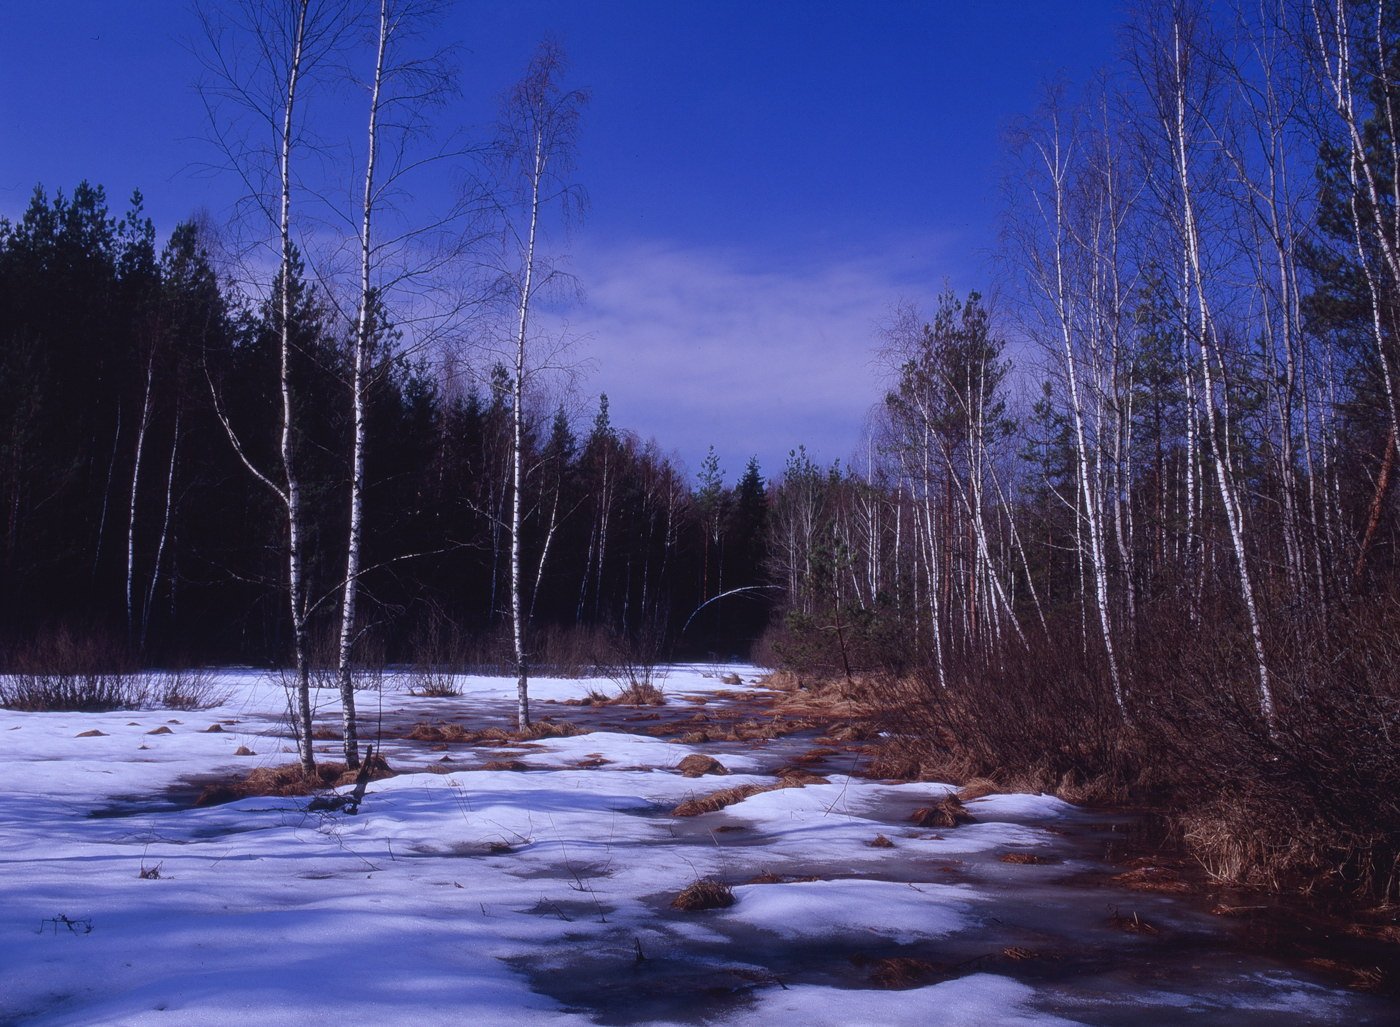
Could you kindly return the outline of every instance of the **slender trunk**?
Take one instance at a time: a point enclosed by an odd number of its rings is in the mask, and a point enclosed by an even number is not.
[[[1392,430],[1388,436],[1375,490],[1369,509],[1366,525],[1353,573],[1359,582],[1362,577],[1370,548],[1381,517],[1385,499],[1388,492],[1396,456],[1397,440],[1396,433]]]
[[[353,676],[353,652],[359,579],[361,571],[363,527],[363,502],[365,471],[367,366],[372,330],[372,231],[375,208],[375,173],[378,150],[378,118],[385,57],[390,31],[388,0],[380,0],[378,42],[368,121],[366,160],[361,213],[359,306],[352,347],[353,441],[347,555],[338,644],[338,682],[342,705],[343,750],[347,769],[358,769],[359,759]]]
[[[512,629],[517,679],[517,729],[524,732],[530,726],[526,629],[523,606],[521,556],[523,519],[523,501],[524,425],[523,404],[528,318],[533,286],[536,238],[539,217],[544,166],[543,135],[538,129],[534,137],[534,157],[531,176],[531,204],[522,281],[520,285],[512,399],[511,549],[510,562]]]
[[[181,410],[177,406],[166,484],[163,519],[150,583],[146,594],[141,623],[140,651],[144,652],[146,645],[152,604],[159,580],[160,570],[167,544],[172,515],[173,501],[173,488],[180,437]]]
[[[309,646],[303,560],[301,484],[295,460],[293,433],[294,406],[291,367],[292,338],[291,279],[293,252],[291,233],[291,156],[294,138],[294,112],[310,0],[300,0],[288,74],[278,159],[280,194],[279,223],[280,259],[280,362],[281,426],[279,451],[286,481],[285,497],[288,525],[288,550],[289,604],[293,633],[298,743],[303,770],[309,774],[315,771],[310,697]]]
[[[92,570],[92,578],[95,584],[97,575],[105,532],[105,526],[110,500],[111,487],[122,430],[122,420],[121,407],[118,405],[112,451],[109,461],[109,469],[103,493],[103,499],[96,540]],[[14,528],[18,521],[18,511],[20,496],[18,468],[15,473],[16,486],[13,495],[12,513],[10,518],[11,530],[7,532],[7,541],[12,548],[17,533]]]
[[[1244,534],[1243,516],[1233,478],[1233,470],[1228,449],[1227,424],[1219,424],[1215,403],[1215,383],[1211,365],[1214,325],[1207,300],[1187,155],[1184,59],[1180,25],[1174,25],[1175,122],[1168,134],[1173,143],[1175,168],[1181,193],[1183,241],[1197,306],[1199,351],[1206,432],[1213,452],[1216,475],[1238,571],[1239,586],[1248,616],[1257,665],[1260,714],[1272,730],[1274,721],[1274,704],[1260,621],[1251,580]]]
[[[149,356],[141,416],[138,426],[129,501],[126,552],[125,602],[128,644],[132,643],[135,626],[134,603],[135,528],[139,486],[145,441],[150,418],[155,356],[154,351]]]
[[[1093,577],[1095,602],[1114,700],[1121,714],[1126,718],[1127,710],[1113,639],[1099,502],[1101,498],[1093,487],[1079,385],[1064,253],[1064,239],[1067,216],[1064,205],[1066,197],[1065,167],[1057,125],[1052,154],[1045,154],[1054,187],[1054,297],[1065,360],[1079,489],[1082,501],[1078,514],[1088,531],[1090,571]]]

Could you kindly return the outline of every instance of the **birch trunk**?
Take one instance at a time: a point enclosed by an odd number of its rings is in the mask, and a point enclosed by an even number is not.
[[[280,249],[279,303],[281,316],[279,382],[281,401],[281,425],[279,449],[286,485],[284,494],[287,515],[289,606],[293,631],[298,745],[303,769],[307,774],[315,772],[310,695],[309,646],[305,592],[301,484],[295,459],[293,429],[295,413],[291,371],[292,327],[291,273],[293,264],[293,246],[291,232],[291,161],[294,139],[294,113],[307,27],[309,0],[299,0],[282,115],[282,126],[278,156],[279,198],[278,226]]]
[[[517,691],[517,729],[523,732],[530,727],[528,687],[528,660],[522,588],[522,565],[524,430],[523,407],[528,321],[535,271],[535,253],[545,161],[543,129],[536,125],[533,141],[533,159],[530,170],[530,208],[524,258],[523,277],[519,287],[512,393],[512,450],[510,567],[512,634],[516,667]]]
[[[359,761],[353,673],[353,653],[359,582],[362,560],[364,479],[365,473],[367,363],[373,330],[372,233],[376,202],[375,172],[378,155],[380,100],[388,42],[391,29],[388,0],[380,0],[375,68],[372,81],[366,145],[366,160],[361,211],[358,313],[352,346],[353,439],[346,568],[340,619],[337,675],[342,707],[343,750],[347,769],[358,769]]]

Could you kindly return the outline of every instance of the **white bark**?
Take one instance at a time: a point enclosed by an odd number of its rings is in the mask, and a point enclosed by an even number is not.
[[[1207,296],[1187,147],[1186,53],[1179,22],[1173,24],[1172,80],[1174,121],[1166,126],[1180,195],[1184,254],[1190,274],[1188,284],[1195,296],[1197,320],[1195,334],[1199,355],[1206,436],[1211,445],[1215,470],[1237,567],[1240,592],[1248,616],[1257,665],[1258,681],[1257,690],[1261,716],[1272,729],[1274,721],[1274,703],[1259,617],[1250,574],[1242,509],[1234,480],[1227,439],[1221,437],[1229,426],[1220,424],[1216,404],[1216,386],[1212,369],[1215,326]]]
[[[128,643],[132,640],[135,627],[134,610],[135,535],[138,495],[145,440],[150,419],[153,386],[155,354],[153,350],[148,361],[141,416],[138,425],[129,500],[126,554],[125,600]]]
[[[359,762],[353,671],[353,651],[362,553],[365,470],[367,365],[373,328],[372,234],[376,202],[375,175],[379,141],[380,98],[391,26],[388,0],[380,0],[375,65],[371,86],[359,239],[359,300],[352,347],[353,438],[346,567],[341,606],[337,661],[337,674],[342,706],[343,748],[347,769],[357,769]]]
[[[291,275],[293,266],[293,246],[291,230],[291,164],[295,138],[294,119],[304,43],[306,35],[309,0],[299,0],[287,74],[277,163],[279,177],[278,236],[280,249],[279,302],[280,311],[279,380],[281,407],[279,450],[284,474],[288,540],[288,601],[293,631],[298,743],[303,769],[310,774],[315,765],[312,734],[312,712],[310,703],[309,648],[304,572],[301,482],[295,461],[293,427],[295,414],[291,373],[292,327]]]
[[[146,595],[142,617],[140,648],[144,651],[150,619],[152,602],[160,579],[160,572],[169,536],[173,505],[173,490],[180,439],[181,411],[177,406],[167,474],[161,532],[159,536],[151,580]]]

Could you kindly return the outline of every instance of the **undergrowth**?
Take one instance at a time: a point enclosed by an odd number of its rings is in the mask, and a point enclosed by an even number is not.
[[[1170,827],[1204,868],[1219,881],[1277,891],[1321,893],[1368,905],[1400,902],[1400,652],[1400,608],[1377,598],[1339,606],[1325,618],[1274,621],[1266,641],[1276,713],[1271,727],[1260,714],[1257,667],[1248,637],[1230,617],[1199,618],[1189,645],[1170,632],[1142,630],[1136,647],[1121,655],[1125,710],[1117,706],[1105,660],[1080,645],[1075,630],[1055,628],[999,655],[999,666],[949,667],[942,683],[932,668],[860,668],[850,677],[835,675],[826,691],[879,733],[867,771],[876,776],[966,783],[969,798],[990,788],[1051,792],[1078,804],[1146,804],[1165,812]],[[792,668],[811,703],[824,692],[805,668]],[[1161,613],[1162,624],[1180,622],[1179,612]]]

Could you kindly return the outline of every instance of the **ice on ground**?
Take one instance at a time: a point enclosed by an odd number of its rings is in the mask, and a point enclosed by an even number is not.
[[[815,986],[800,986],[784,991],[766,992],[752,1011],[724,1023],[778,1023],[801,1024],[805,1027],[924,1027],[934,1024],[944,1027],[982,1027],[993,1024],[1003,1027],[1050,1027],[1077,1022],[1032,1010],[1035,989],[1004,977],[987,974],[975,974],[926,987],[898,992],[861,991]]]
[[[724,912],[724,917],[786,937],[875,936],[901,942],[941,937],[967,926],[972,921],[971,908],[978,894],[970,887],[947,884],[905,884],[868,880],[841,880],[752,885],[735,888],[736,905]]]

